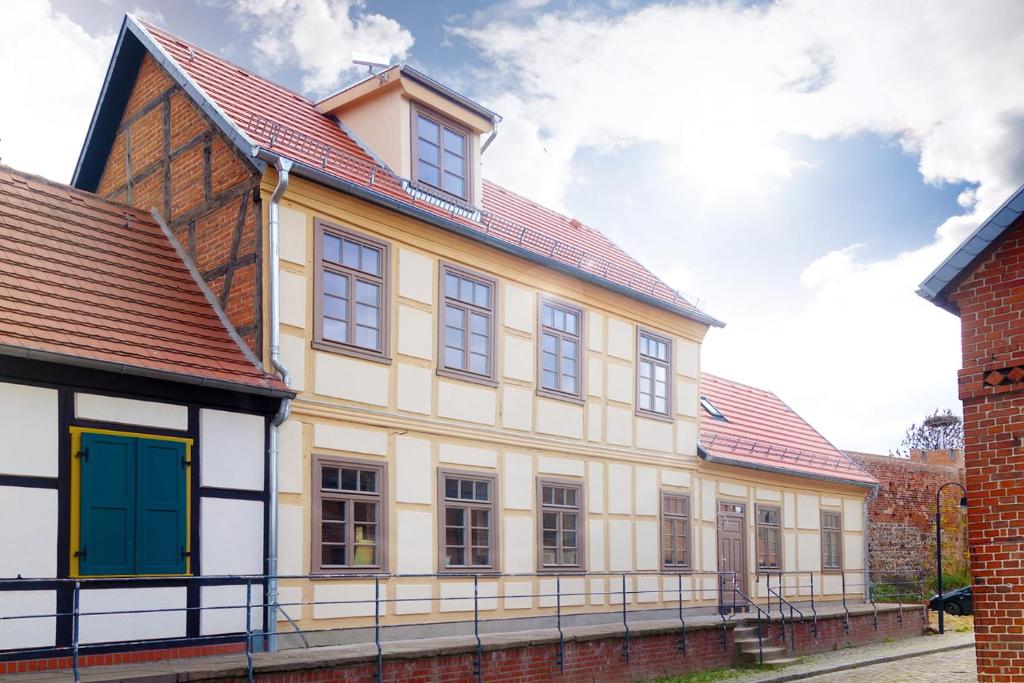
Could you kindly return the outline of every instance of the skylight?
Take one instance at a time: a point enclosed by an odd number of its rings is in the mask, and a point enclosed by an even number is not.
[[[727,421],[727,419],[724,415],[707,397],[702,395],[700,398],[700,403],[704,410],[715,419],[723,421]]]

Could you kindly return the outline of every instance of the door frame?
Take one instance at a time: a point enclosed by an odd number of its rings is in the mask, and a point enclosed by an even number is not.
[[[736,578],[740,589],[745,595],[750,596],[748,581],[748,519],[747,514],[749,506],[747,500],[725,500],[718,498],[716,502],[715,528],[716,534],[716,567],[719,572],[725,571],[722,567],[723,550],[722,541],[722,527],[721,522],[723,517],[732,517],[740,520],[741,569],[736,570]],[[736,605],[728,590],[722,590],[721,603],[723,608],[735,609]],[[725,585],[725,578],[719,575],[719,584],[722,589],[730,588]],[[725,506],[733,507],[730,511],[722,510]],[[742,512],[736,512],[734,507],[741,507]]]

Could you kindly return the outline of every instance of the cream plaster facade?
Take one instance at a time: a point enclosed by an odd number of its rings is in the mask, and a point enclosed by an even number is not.
[[[519,576],[480,576],[482,616],[550,614],[547,598],[530,596],[551,590],[553,579],[523,575],[537,572],[536,480],[548,476],[580,481],[585,499],[584,551],[589,578],[562,576],[562,591],[581,594],[562,602],[576,611],[604,611],[621,599],[621,576],[602,577],[599,572],[646,571],[628,602],[656,608],[676,605],[679,578],[660,575],[660,491],[690,496],[692,572],[683,577],[683,601],[688,607],[717,604],[716,577],[699,573],[717,571],[716,514],[718,501],[745,503],[748,586],[755,592],[755,505],[760,502],[782,507],[783,569],[813,572],[816,596],[825,587],[837,598],[834,581],[821,573],[818,521],[821,508],[842,512],[848,594],[863,591],[863,488],[709,464],[697,457],[701,344],[705,326],[492,249],[296,178],[283,199],[282,268],[289,280],[306,283],[289,291],[291,314],[282,326],[283,347],[305,352],[289,361],[299,393],[283,431],[282,466],[282,548],[281,566],[311,572],[312,456],[340,456],[388,463],[388,573],[407,576],[382,580],[382,593],[395,600],[381,607],[389,624],[465,618],[472,608],[471,583],[410,576],[439,572],[436,473],[442,467],[497,476],[500,572]],[[359,359],[313,348],[314,219],[325,220],[390,244],[390,358],[385,362]],[[489,276],[498,281],[494,387],[437,375],[438,269],[443,260]],[[573,404],[536,394],[537,300],[541,293],[584,309],[583,402]],[[674,419],[666,421],[637,416],[635,409],[635,350],[638,325],[672,338]],[[321,600],[365,600],[372,586],[361,580],[288,580],[281,591],[294,603]],[[285,612],[305,629],[369,623],[365,606],[317,607],[306,605],[285,606]],[[807,598],[807,580],[788,582],[787,595]],[[264,181],[265,200],[273,189],[272,175]]]

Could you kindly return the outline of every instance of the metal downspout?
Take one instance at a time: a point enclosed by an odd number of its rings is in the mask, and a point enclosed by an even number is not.
[[[868,506],[879,494],[880,484],[875,484],[872,488],[870,493],[865,499],[862,513],[863,517],[862,524],[863,545],[864,591],[866,600],[871,598],[871,579],[870,566],[869,543],[869,521]]]
[[[269,437],[269,460],[268,475],[269,483],[268,540],[267,622],[266,626],[268,651],[277,652],[278,555],[279,439],[279,426],[289,417],[292,399],[284,398],[270,424]],[[292,161],[279,157],[275,163],[278,174],[277,184],[271,197],[269,208],[269,247],[270,255],[269,278],[270,300],[270,356],[272,366],[286,385],[290,386],[290,374],[281,361],[280,350],[280,317],[279,202],[287,187]]]
[[[482,145],[479,153],[481,157],[485,153],[487,149],[498,135],[498,120],[495,120],[493,124],[492,132]]]

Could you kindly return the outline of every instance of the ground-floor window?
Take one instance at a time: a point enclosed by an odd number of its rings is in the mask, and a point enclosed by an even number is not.
[[[758,505],[756,511],[757,557],[758,569],[781,569],[781,542],[780,511],[779,507]]]
[[[496,482],[493,476],[474,473],[449,471],[439,473],[439,481],[441,506],[440,517],[443,569],[474,569],[494,570],[498,569],[496,534]]]
[[[188,494],[190,440],[186,439],[75,429],[72,433],[74,460],[72,490],[76,499],[72,505],[72,574],[83,576],[159,575],[185,574],[189,571]]]
[[[581,530],[582,510],[582,484],[543,480],[539,482],[540,506],[540,564],[542,569],[582,569],[582,534]]]
[[[383,550],[385,546],[385,500],[386,472],[383,464],[316,456],[314,460],[314,505],[313,571],[328,572],[355,569],[384,569]]]
[[[663,493],[661,509],[662,513],[662,558],[664,569],[690,569],[690,505],[688,496],[671,493]]]
[[[823,511],[821,513],[821,532],[822,566],[823,570],[838,570],[842,568],[842,549],[841,516],[838,511]]]

